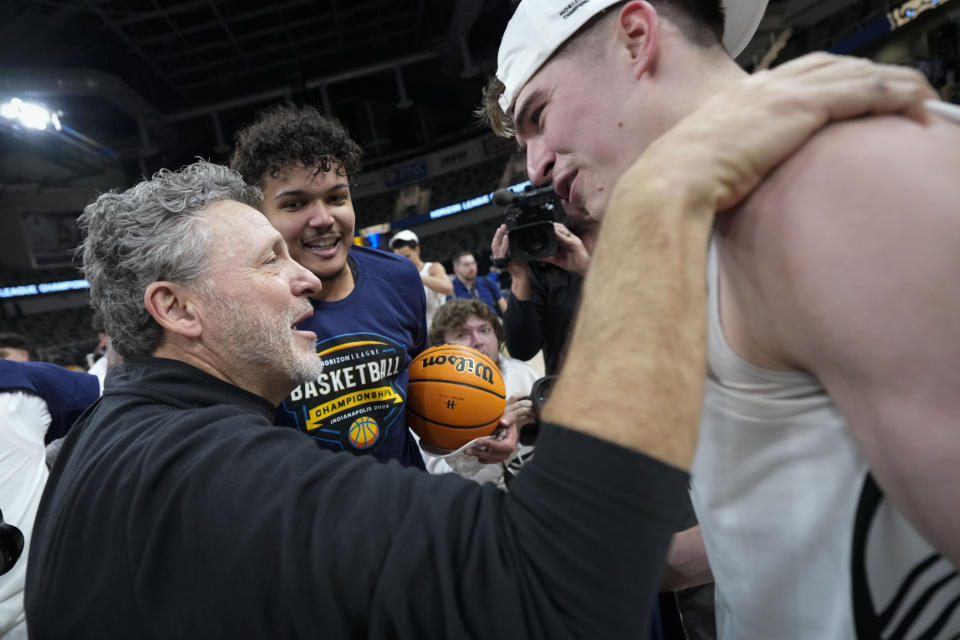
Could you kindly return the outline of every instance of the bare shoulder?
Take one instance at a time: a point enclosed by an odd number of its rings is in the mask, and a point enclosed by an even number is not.
[[[960,126],[941,120],[925,126],[901,117],[872,117],[833,124],[819,133],[775,170],[743,207],[742,212],[761,224],[767,223],[774,205],[773,220],[784,216],[799,224],[819,223],[824,216],[831,215],[843,204],[849,211],[843,218],[881,214],[890,208],[889,204],[914,201],[920,198],[956,196],[960,189],[954,177],[960,161]]]
[[[944,273],[957,273],[960,251],[960,126],[941,120],[925,126],[900,117],[873,117],[835,124],[822,131],[775,170],[738,210],[719,220],[717,236],[723,274],[728,286],[724,300],[737,316],[728,321],[759,344],[758,351],[788,365],[802,361],[796,342],[810,338],[809,327],[797,324],[828,316],[838,323],[859,321],[868,313],[883,313],[883,307],[912,289],[918,291]]]
[[[806,261],[829,266],[831,255],[850,251],[854,242],[865,251],[870,247],[881,250],[909,248],[916,243],[945,243],[952,237],[930,238],[925,230],[960,233],[960,127],[940,119],[927,127],[901,117],[873,117],[835,124],[825,129],[776,169],[734,215],[720,223],[720,229],[737,243],[751,246],[752,258],[772,267],[779,264],[797,266]]]

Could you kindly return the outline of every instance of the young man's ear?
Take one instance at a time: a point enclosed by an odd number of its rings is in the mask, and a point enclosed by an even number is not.
[[[647,2],[642,0],[626,3],[620,10],[617,21],[617,34],[618,42],[626,53],[633,70],[634,77],[638,78],[654,69],[656,61],[660,35],[661,25],[660,17],[654,7]]]
[[[166,281],[158,281],[150,284],[144,294],[144,301],[146,308],[152,317],[165,329],[173,333],[194,339],[202,334],[202,321],[197,311],[195,295],[180,285]]]

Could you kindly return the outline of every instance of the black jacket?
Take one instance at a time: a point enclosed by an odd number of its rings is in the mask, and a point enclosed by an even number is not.
[[[535,459],[513,483],[509,494],[450,475],[434,477],[400,465],[319,450],[303,433],[270,425],[275,408],[262,399],[177,361],[130,357],[111,376],[105,395],[77,424],[65,444],[42,498],[30,554],[26,591],[27,622],[31,638],[179,638],[590,638],[629,638],[644,630],[675,520],[672,508],[685,490],[686,474],[646,457],[561,427],[543,431]]]
[[[511,294],[503,319],[507,348],[511,356],[528,361],[542,348],[544,357],[545,371],[549,376],[559,371],[568,334],[572,330],[580,298],[583,279],[579,274],[567,271],[553,265],[533,262],[529,264],[531,296],[527,301],[519,301]]]

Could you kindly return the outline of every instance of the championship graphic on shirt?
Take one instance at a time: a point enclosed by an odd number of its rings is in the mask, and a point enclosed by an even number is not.
[[[297,427],[302,431],[319,440],[338,444],[347,450],[357,453],[368,453],[375,450],[385,440],[391,425],[403,412],[405,394],[396,382],[406,358],[406,347],[379,334],[367,333],[356,333],[337,336],[317,342],[317,354],[323,361],[323,372],[316,380],[299,385],[282,404],[281,411],[293,416]]]

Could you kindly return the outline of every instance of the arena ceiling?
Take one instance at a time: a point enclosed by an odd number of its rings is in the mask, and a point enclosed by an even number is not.
[[[314,103],[340,118],[365,148],[368,166],[381,166],[486,133],[470,117],[485,77],[493,71],[499,37],[516,4],[509,0],[4,0],[0,5],[0,100],[14,96],[39,101],[57,112],[69,135],[38,137],[6,127],[0,135],[2,182],[37,180],[24,163],[9,159],[26,153],[44,158],[45,178],[96,174],[105,164],[118,159],[136,176],[163,166],[178,166],[198,156],[223,160],[235,130],[266,105],[282,99]],[[760,33],[741,60],[747,66],[765,52],[788,25],[802,29],[852,6],[886,5],[882,0],[773,0]]]
[[[483,133],[471,123],[470,110],[477,103],[483,76],[490,71],[499,33],[514,7],[504,0],[151,0],[5,0],[0,5],[0,92],[39,100],[62,112],[61,121],[127,160],[144,158],[148,168],[179,163],[198,155],[217,158],[231,142],[233,130],[266,105],[279,100],[310,101],[335,113],[364,145],[370,162],[385,162]]]

